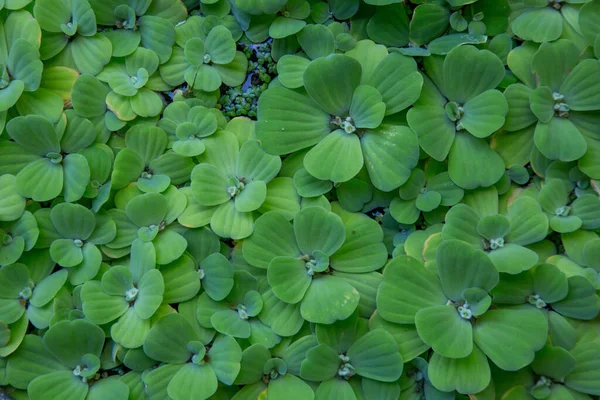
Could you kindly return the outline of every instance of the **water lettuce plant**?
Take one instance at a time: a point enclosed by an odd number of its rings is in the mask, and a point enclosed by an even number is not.
[[[600,393],[600,0],[0,0],[0,399],[71,400],[594,400]]]

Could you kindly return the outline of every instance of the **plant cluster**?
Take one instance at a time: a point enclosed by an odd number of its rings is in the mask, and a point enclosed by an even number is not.
[[[0,0],[0,397],[37,400],[314,400],[593,400],[600,394],[600,0]]]

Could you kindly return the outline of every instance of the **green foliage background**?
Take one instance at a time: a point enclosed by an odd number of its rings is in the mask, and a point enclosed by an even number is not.
[[[591,400],[600,397],[600,319],[600,0],[0,0],[0,394],[16,399],[89,400],[313,400],[528,400]]]

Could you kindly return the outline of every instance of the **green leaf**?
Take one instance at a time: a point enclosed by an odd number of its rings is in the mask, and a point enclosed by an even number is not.
[[[362,381],[362,389],[365,394],[366,398],[371,399],[386,399],[390,400],[399,398],[401,389],[398,383],[385,383],[365,378]]]
[[[306,69],[303,77],[305,89],[311,97],[323,110],[332,115],[341,117],[349,110],[353,94],[355,90],[359,85],[361,77],[361,65],[354,59],[344,55],[335,54],[324,58],[320,58],[311,62]]]
[[[12,45],[6,65],[11,75],[12,79],[23,82],[25,90],[29,92],[37,90],[40,84],[42,73],[43,65],[39,58],[39,50],[32,44],[24,39],[18,38]]]
[[[450,14],[449,10],[444,6],[437,4],[421,4],[416,7],[410,24],[410,38],[411,42],[418,46],[424,45],[444,33],[448,26]]]
[[[347,133],[340,129],[338,129],[328,135],[307,153],[304,159],[304,165],[306,169],[310,174],[318,179],[336,182],[345,182],[351,179],[358,174],[363,165],[363,156],[360,143],[358,136],[352,133]]]
[[[410,128],[403,126],[387,125],[383,125],[375,130],[369,130],[361,137],[361,144],[367,170],[374,186],[378,189],[384,191],[390,191],[400,186],[406,182],[410,176],[410,170],[415,167],[418,161],[419,148],[417,136]]]
[[[454,49],[445,57],[443,68],[443,74],[444,84],[443,91],[449,99],[458,103],[463,104],[488,90],[493,89],[501,82],[504,77],[504,66],[498,57],[493,53],[487,50],[479,50],[473,46],[461,46]]]
[[[489,146],[483,139],[476,138],[469,134],[458,132],[450,150],[448,168],[450,177],[455,184],[465,189],[474,189],[478,187],[488,187],[498,182],[504,173],[504,162],[500,156],[493,150]]]
[[[282,336],[291,336],[297,333],[305,322],[300,313],[300,304],[288,304],[278,299],[274,294],[272,290],[269,290],[262,295],[264,306],[263,304],[263,309],[259,315],[260,321],[271,327],[271,330],[276,334]]]
[[[401,324],[412,324],[416,313],[423,308],[445,304],[447,300],[437,277],[418,263],[415,259],[407,256],[400,256],[389,262],[384,271],[383,280],[377,294],[377,306],[378,314],[385,320]]]
[[[562,84],[560,88],[560,94],[565,95],[565,101],[571,110],[582,111],[597,110],[600,106],[600,99],[597,93],[597,81],[593,78],[598,76],[600,72],[600,64],[593,60],[585,60],[580,63],[571,71]]]
[[[560,12],[550,7],[527,9],[512,22],[511,27],[515,34],[524,40],[531,40],[538,43],[549,42],[558,39],[562,33],[562,18]]]
[[[214,253],[205,258],[200,264],[200,268],[203,272],[202,285],[207,294],[214,300],[217,301],[223,300],[229,293],[233,287],[234,283],[233,276],[233,266],[221,253]]]
[[[537,266],[534,272],[533,291],[536,294],[547,303],[553,303],[564,299],[567,295],[569,290],[569,286],[566,275],[553,265],[549,264],[542,264]]]
[[[481,392],[489,385],[491,378],[490,368],[487,359],[481,350],[475,345],[473,351],[467,357],[456,359],[443,357],[437,353],[433,354],[428,367],[428,376],[435,388],[444,392],[450,392],[455,390],[462,394],[472,394]]]
[[[24,90],[24,85],[23,81],[18,80],[14,80],[9,83],[7,87],[1,90],[0,91],[0,110],[5,111],[15,105],[21,96]]]
[[[332,276],[324,276],[314,280],[308,289],[301,305],[301,313],[304,319],[310,322],[326,324],[330,324],[338,320],[343,320],[349,317],[358,306],[360,295],[356,289],[342,279]]]
[[[289,398],[290,395],[297,399],[304,399],[311,400],[315,398],[313,390],[307,383],[293,375],[288,374],[281,376],[277,379],[270,381],[267,392],[270,398],[275,399],[282,399]]]
[[[298,42],[308,57],[312,60],[333,54],[335,50],[335,38],[333,33],[327,26],[318,24],[310,24],[305,26],[296,36]],[[284,55],[278,62],[278,69],[280,64],[280,63],[285,57]],[[305,67],[304,65],[303,70],[304,72]]]
[[[356,340],[348,350],[347,355],[357,374],[367,378],[383,382],[393,382],[397,380],[402,373],[403,365],[402,357],[398,351],[398,347],[392,336],[386,331],[382,329],[376,329]]]
[[[595,290],[590,282],[585,278],[581,276],[573,276],[568,279],[569,292],[567,296],[560,301],[553,304],[552,307],[560,314],[567,317],[587,320],[593,318],[600,310],[600,304]]]
[[[46,333],[43,338],[46,348],[60,361],[69,368],[74,368],[80,364],[84,355],[89,354],[99,356],[102,350],[104,343],[104,333],[101,328],[85,320],[61,321],[52,326]]]
[[[55,398],[60,397],[71,399],[85,399],[89,390],[89,386],[81,381],[81,379],[73,375],[72,371],[58,371],[43,375],[38,377],[32,381],[28,387],[28,392],[30,399],[43,399],[47,396],[51,396]]]
[[[100,282],[94,281],[88,281],[82,287],[81,292],[82,308],[85,315],[89,320],[97,324],[104,324],[114,320],[126,312],[129,306],[124,297],[107,295],[102,289]]]
[[[303,254],[310,255],[316,250],[322,251],[325,255],[330,256],[336,252],[342,245],[346,236],[342,220],[339,216],[320,207],[308,207],[299,212],[294,220],[294,230],[299,247]]]
[[[386,106],[382,100],[382,96],[374,87],[367,85],[362,85],[357,87],[353,94],[349,112],[350,115],[356,128],[367,128],[374,129],[378,127],[381,123],[385,114]]]
[[[292,89],[300,88],[304,85],[303,80],[303,75],[306,68],[311,61],[306,58],[294,55],[284,55],[277,63],[279,81],[286,87]],[[311,26],[319,26],[317,25],[308,25]]]
[[[234,201],[236,210],[239,212],[251,212],[257,210],[263,204],[266,197],[266,192],[267,190],[265,182],[261,181],[254,181],[246,184],[242,191],[235,197]]]
[[[64,267],[73,267],[79,264],[83,261],[83,257],[82,248],[75,243],[73,239],[59,239],[54,241],[50,247],[50,255],[55,262]]]
[[[295,304],[302,300],[311,283],[312,278],[308,273],[308,268],[304,265],[306,264],[303,260],[290,257],[276,257],[269,264],[267,275],[270,286],[276,296],[287,303]]]
[[[37,285],[34,289],[33,294],[29,302],[35,307],[43,307],[53,300],[66,281],[68,274],[66,270],[60,270],[46,277],[37,283]]]
[[[256,220],[254,231],[253,235],[245,241],[242,248],[244,257],[251,265],[261,268],[267,268],[271,260],[278,256],[286,256],[295,257],[300,255],[300,251],[297,246],[293,228],[286,218],[282,214],[275,212],[270,212],[264,214]]]
[[[587,144],[583,136],[574,124],[570,120],[562,118],[554,117],[547,123],[538,123],[535,130],[534,139],[536,146],[543,155],[552,160],[558,160],[566,162],[576,160],[582,157],[587,149]]]
[[[271,87],[260,96],[258,108],[258,121],[256,125],[256,135],[267,152],[278,155],[290,153],[316,144],[330,132],[329,126],[330,116],[322,110],[316,102],[307,97],[285,88]]]
[[[598,371],[598,356],[600,349],[597,343],[582,343],[574,348],[571,352],[576,361],[575,368],[565,379],[565,385],[570,388],[579,392],[597,395],[600,391],[597,379]]]
[[[239,316],[237,311],[231,310],[221,310],[212,315],[211,320],[211,324],[213,325],[214,329],[223,334],[232,336],[238,338],[246,338],[250,337],[250,325],[248,321],[243,319]]]
[[[548,230],[547,219],[546,215],[541,212],[541,208],[537,201],[526,196],[522,196],[515,200],[511,205],[506,215],[511,225],[511,230],[505,238],[506,241],[522,245],[528,245],[543,240],[546,235]]]
[[[456,133],[455,124],[447,116],[443,108],[438,106],[425,106],[417,105],[409,110],[407,114],[407,121],[410,126],[418,136],[420,146],[426,153],[436,160],[441,161],[446,159],[453,143]]]
[[[253,231],[254,218],[251,213],[238,212],[235,208],[234,202],[228,200],[228,202],[221,204],[214,213],[211,220],[211,229],[218,235],[222,237],[229,237],[235,240],[243,239],[251,235]]]
[[[477,287],[489,292],[498,284],[499,276],[497,271],[491,261],[483,251],[476,249],[465,243],[455,240],[445,240],[437,247],[437,257],[438,271],[444,292],[450,299],[457,301],[461,299],[463,291],[470,288]]]
[[[462,317],[454,306],[440,305],[421,309],[415,314],[415,321],[418,333],[422,340],[431,346],[436,354],[451,358],[460,358],[467,357],[473,350],[473,331],[470,322]]]
[[[431,41],[426,49],[432,54],[441,55],[445,55],[454,49],[462,45],[473,44],[482,44],[487,42],[488,38],[486,35],[482,34],[460,33],[452,34],[441,36]]]
[[[177,19],[172,22],[165,18],[153,15],[142,15],[138,20],[141,43],[143,47],[154,51],[157,55],[161,64],[166,62],[171,55],[175,38],[175,30],[173,25],[181,20]]]
[[[197,365],[192,363],[188,363],[181,368],[170,381],[167,388],[169,397],[177,399],[190,399],[194,398],[203,399],[207,399],[213,395],[217,390],[218,386],[217,378],[212,368],[208,365]]]
[[[108,38],[97,33],[96,35],[88,37],[80,36],[76,36],[71,45],[72,56],[75,64],[80,72],[95,75],[99,73],[102,69],[110,60],[112,53],[112,44]]]
[[[118,319],[116,323],[111,326],[110,334],[115,342],[126,348],[137,348],[143,345],[144,340],[150,329],[150,321],[141,319],[135,311],[133,307],[129,307],[129,309]]]
[[[405,8],[403,4],[392,4],[387,6],[377,7],[374,15],[369,21],[366,28],[368,36],[376,42],[389,46],[395,46],[402,47],[408,44],[409,28],[409,19]]]
[[[220,336],[215,339],[211,348],[208,352],[209,360],[209,364],[213,369],[219,381],[227,385],[232,385],[240,370],[240,363],[242,356],[242,350],[236,341],[232,337],[224,336]]]
[[[534,73],[537,74],[537,81],[539,86],[548,86],[553,91],[558,92],[564,80],[569,73],[576,65],[578,61],[578,50],[576,45],[570,40],[561,39],[556,41],[543,43],[538,50],[533,56],[531,62],[531,67]]]
[[[338,354],[331,347],[321,344],[308,350],[306,354],[306,358],[302,361],[300,374],[302,378],[312,381],[325,381],[334,377],[337,373],[341,362]]]
[[[508,111],[508,106],[505,97],[498,90],[489,90],[469,100],[464,106],[464,114],[460,120],[460,124],[470,133],[479,138],[485,138],[501,128],[504,124],[506,115]]]
[[[381,93],[383,101],[386,106],[385,114],[389,115],[403,110],[414,103],[419,97],[423,83],[422,75],[418,73],[416,64],[414,60],[396,53],[392,53],[381,60],[374,71],[367,80],[368,84],[374,87]],[[398,79],[392,79],[397,74]]]
[[[547,322],[543,314],[537,310],[498,310],[489,311],[479,318],[473,329],[474,340],[477,345],[498,367],[508,371],[515,371],[524,367],[533,361],[535,352],[539,350],[545,345],[547,337]]]
[[[568,351],[560,347],[556,347],[547,345],[536,353],[535,359],[532,364],[532,369],[541,376],[546,376],[556,380],[563,380],[569,373],[573,371],[576,365],[576,360]]]
[[[150,270],[143,275],[139,281],[138,287],[139,291],[134,304],[134,309],[140,318],[145,319],[152,317],[162,302],[164,290],[164,282],[161,273],[157,270]]]
[[[539,257],[534,251],[522,246],[512,243],[506,243],[503,247],[490,251],[488,254],[498,272],[505,273],[516,274],[529,269],[537,264]]]
[[[236,47],[230,31],[224,26],[217,26],[209,32],[204,43],[206,53],[210,55],[212,62],[216,64],[227,64],[234,60],[236,52]]]
[[[269,30],[269,36],[275,39],[282,39],[295,34],[301,31],[306,24],[306,22],[302,20],[291,18],[287,18],[283,16],[277,16],[270,25]]]
[[[18,219],[23,213],[25,209],[25,198],[17,193],[16,180],[15,176],[6,174],[0,176],[0,221],[12,221]]]

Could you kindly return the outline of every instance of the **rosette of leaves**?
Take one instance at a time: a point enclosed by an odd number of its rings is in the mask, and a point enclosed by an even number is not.
[[[456,240],[444,240],[437,248],[437,276],[411,257],[401,256],[393,259],[386,267],[382,284],[377,295],[377,312],[384,319],[392,323],[411,326],[415,325],[419,338],[434,350],[429,362],[428,375],[434,387],[443,392],[457,391],[463,394],[481,393],[490,383],[491,375],[488,358],[498,367],[506,371],[516,371],[531,363],[536,352],[546,344],[548,325],[543,313],[535,309],[512,309],[490,308],[493,300],[489,294],[499,282],[499,275],[492,262],[483,251]]]
[[[96,324],[107,324],[115,321],[110,328],[111,338],[117,343],[126,348],[138,348],[142,345],[151,327],[151,319],[163,301],[164,283],[161,273],[154,266],[135,262],[133,259],[129,267],[121,266],[114,266],[104,273],[100,281],[95,280],[84,283],[80,293],[84,313],[87,319]]]
[[[549,225],[548,219],[535,199],[523,196],[516,199],[509,207],[506,215],[495,212],[490,207],[486,213],[482,210],[476,211],[467,204],[459,204],[451,208],[446,215],[446,223],[441,231],[443,240],[454,239],[467,243],[475,248],[485,251],[497,270],[503,273],[516,274],[529,269],[538,262],[538,254],[525,246],[541,241],[546,237]]]
[[[186,197],[172,186],[163,194],[157,193],[139,194],[128,201],[124,210],[112,208],[109,212],[117,227],[117,234],[114,240],[106,245],[109,249],[121,249],[130,250],[133,262],[151,266],[158,264],[168,264],[179,258],[186,250],[187,242],[174,222],[185,208],[187,202]]]
[[[373,69],[363,69],[360,61],[348,55],[334,54],[314,60],[307,66],[303,74],[303,84],[309,96],[303,95],[283,87],[272,87],[265,91],[259,100],[256,134],[267,152],[280,155],[310,148],[304,159],[304,166],[309,173],[318,179],[344,183],[354,177],[365,164],[374,187],[387,191],[397,188],[407,180],[418,159],[418,149],[416,136],[412,130],[405,126],[382,124],[384,116],[403,110],[415,101],[420,92],[420,78],[413,60],[396,53],[384,56]],[[390,73],[398,70],[407,74],[407,78],[397,81],[389,81]],[[406,79],[414,80],[407,86],[402,86]],[[360,57],[367,53],[360,53],[355,56]]]
[[[18,351],[13,354],[8,364],[9,383],[14,387],[20,389],[26,389],[30,399],[45,399],[49,396],[56,398],[67,398],[77,400],[104,398],[127,399],[129,394],[129,387],[117,377],[102,378],[100,373],[102,352],[105,336],[101,328],[88,321],[79,319],[72,321],[61,321],[50,328],[42,337],[31,335],[27,335]]]
[[[51,274],[51,269],[46,268],[43,272],[33,270],[37,265],[31,267],[18,263],[4,266],[0,270],[0,281],[2,285],[0,291],[0,309],[1,321],[8,324],[18,323],[20,317],[30,321],[32,325],[39,329],[48,329],[53,312],[53,299],[66,281],[67,273],[64,269]]]
[[[548,159],[566,162],[580,160],[580,167],[583,172],[594,176],[598,164],[596,154],[598,146],[595,142],[595,132],[589,128],[589,121],[596,117],[594,111],[600,110],[600,98],[598,94],[598,81],[600,77],[600,65],[597,60],[585,60],[578,62],[579,51],[574,43],[564,38],[554,42],[544,42],[536,52],[534,46],[522,46],[509,53],[509,66],[522,83],[513,84],[506,89],[505,94],[509,104],[509,112],[505,129],[509,131],[517,131],[535,124],[533,139],[535,150]],[[533,162],[535,152],[531,154]]]
[[[600,206],[600,201],[597,195],[585,194],[571,202],[571,191],[563,180],[554,179],[546,181],[539,192],[538,199],[543,209],[548,215],[550,223],[550,228],[556,232],[563,233],[573,232],[583,227],[585,229],[597,229],[599,224],[597,211]]]
[[[247,237],[252,233],[256,216],[263,204],[270,202],[268,185],[281,169],[281,159],[277,156],[267,154],[256,140],[250,140],[246,142],[239,148],[238,140],[233,134],[226,131],[221,131],[205,139],[206,152],[199,157],[200,163],[193,170],[191,174],[191,187],[193,198],[202,206],[213,208],[210,220],[211,229],[218,235],[222,237],[229,237],[236,240]],[[294,201],[295,194],[289,200]],[[278,195],[285,196],[285,192]]]
[[[3,122],[6,118],[6,111],[17,103],[24,92],[34,92],[40,87],[43,67],[39,52],[41,32],[39,25],[28,11],[13,11],[3,18],[1,35],[4,43],[0,61],[1,65],[0,90],[0,114]]]
[[[171,55],[175,38],[175,30],[174,25],[186,19],[187,15],[187,10],[182,2],[171,0],[162,1],[158,0],[146,0],[141,2],[133,0],[88,0],[95,13],[97,24],[105,27],[103,34],[111,41],[113,50],[113,57],[125,57],[131,55],[140,47],[154,51],[157,55],[161,63],[166,62]]]
[[[173,54],[167,62],[160,67],[160,73],[165,82],[173,86],[179,86],[185,82],[192,89],[212,92],[218,89],[224,83],[230,87],[234,87],[242,84],[246,78],[247,60],[243,53],[236,51],[236,44],[230,31],[223,25],[215,26],[205,35],[201,35],[202,30],[201,26],[186,26],[190,25],[200,25],[193,20],[189,20],[185,24],[181,25],[182,31],[177,41],[178,45],[174,49]]]
[[[561,398],[569,399],[590,398],[586,395],[597,395],[600,391],[598,381],[597,358],[600,354],[600,346],[593,342],[583,342],[570,351],[551,345],[547,345],[536,354],[536,358],[531,366],[531,370],[526,370],[523,379],[526,383],[511,387],[502,397],[508,400],[523,399],[527,400]]]
[[[246,272],[239,271],[234,274],[234,289],[221,301],[215,301],[207,294],[201,294],[198,300],[198,320],[201,326],[208,329],[213,329],[222,334],[241,339],[247,339],[250,344],[261,344],[270,349],[280,342],[281,338],[272,331],[270,327],[264,324],[258,317],[263,309],[263,299],[257,289],[256,279]]]
[[[581,1],[565,0],[527,0],[522,3],[522,8],[513,13],[512,17],[511,28],[514,34],[524,40],[530,40],[537,43],[550,42],[560,38],[564,31],[580,30],[577,21],[577,16],[579,12],[579,4],[588,2],[588,0]],[[574,15],[575,19],[570,18]]]
[[[234,384],[245,385],[231,400],[240,400],[252,398],[265,392],[269,399],[279,400],[288,399],[314,399],[314,392],[308,384],[298,377],[300,373],[301,363],[305,357],[307,350],[317,345],[315,335],[306,335],[279,349],[272,349],[271,351],[261,344],[255,344],[245,349],[242,354],[241,368]]]
[[[343,398],[354,399],[359,398],[355,392],[351,380],[360,388],[366,398],[383,398],[386,394],[393,398],[399,397],[400,388],[397,382],[403,372],[403,359],[398,350],[398,344],[390,333],[383,329],[376,329],[368,331],[361,326],[355,315],[346,320],[337,322],[331,325],[317,325],[316,334],[318,345],[308,350],[300,368],[300,376],[306,380],[320,383],[315,392],[315,399],[327,399],[337,395]]]
[[[104,36],[97,33],[96,18],[94,12],[87,0],[83,0],[75,2],[65,2],[61,0],[42,0],[36,1],[33,11],[35,17],[43,31],[42,42],[40,49],[42,60],[47,60],[48,65],[62,65],[76,69],[82,73],[97,74],[110,61],[112,54],[112,43]]]
[[[83,195],[90,177],[90,169],[85,157],[77,153],[93,143],[95,139],[95,132],[91,122],[78,116],[73,112],[66,111],[66,120],[55,127],[43,117],[34,115],[20,116],[12,119],[7,125],[6,130],[14,142],[6,141],[0,142],[0,151],[7,154],[6,163],[2,163],[2,170],[15,175],[17,191],[20,195],[38,201],[48,201],[62,195],[65,201],[71,202],[79,200]]]
[[[452,50],[443,60],[429,57],[425,61],[427,73],[433,82],[426,80],[421,98],[407,114],[408,125],[418,134],[420,147],[435,160],[442,161],[448,158],[448,174],[455,184],[465,189],[492,186],[504,175],[504,161],[488,144],[485,139],[501,128],[504,124],[508,109],[507,102],[502,93],[495,89],[505,76],[504,65],[495,54],[487,50],[479,50],[472,46],[461,46]]]
[[[353,285],[355,278],[364,277],[382,267],[387,258],[387,251],[383,242],[383,232],[376,222],[363,215],[340,212],[340,216],[318,206],[309,206],[298,212],[292,225],[283,215],[275,212],[267,213],[257,219],[254,234],[244,242],[242,247],[244,258],[251,266],[267,269],[267,278],[274,295],[283,302],[292,305],[299,304],[299,309],[288,309],[285,313],[300,313],[305,320],[316,323],[328,324],[348,318],[358,306],[360,295]]]
[[[199,105],[191,107],[191,106],[182,101],[176,101],[167,106],[163,115],[159,122],[158,126],[165,130],[169,137],[173,151],[178,154],[188,157],[193,157],[202,154],[205,150],[205,146],[202,139],[211,135],[217,131],[218,127],[218,119],[213,110]]]
[[[409,180],[399,188],[399,195],[393,199],[390,205],[390,211],[393,218],[401,224],[412,224],[416,222],[421,214],[434,212],[439,207],[451,207],[458,203],[462,198],[464,194],[464,190],[453,183],[446,171],[429,178],[422,169],[416,168],[412,170]]]
[[[106,66],[98,78],[108,84],[111,90],[106,97],[106,105],[121,121],[133,121],[137,116],[144,117],[156,117],[163,111],[163,99],[155,90],[170,90],[169,86],[164,83],[157,71],[159,64],[159,58],[154,51],[143,48],[139,48],[125,58],[125,62],[116,59]]]
[[[38,248],[49,248],[51,259],[62,267],[69,268],[69,281],[75,286],[93,278],[99,272],[102,261],[102,255],[98,247],[112,241],[116,234],[116,225],[107,213],[95,214],[87,208],[79,204],[61,203],[49,209],[40,209],[35,214],[38,224],[43,229],[37,245]]]
[[[139,190],[146,193],[163,192],[168,189],[170,185],[180,185],[188,181],[194,165],[193,161],[187,157],[173,152],[166,152],[169,141],[165,131],[157,127],[145,125],[137,125],[128,130],[125,136],[126,147],[120,150],[115,158],[111,179],[112,189],[122,189],[134,181]]]
[[[162,398],[170,398],[174,400],[189,399],[192,394],[194,399],[208,399],[216,392],[220,383],[229,386],[233,384],[240,370],[240,362],[242,358],[242,351],[236,340],[229,336],[218,335],[214,338],[205,338],[198,334],[196,322],[179,313],[172,313],[161,318],[151,329],[144,342],[143,348],[146,355],[165,364],[148,373],[144,378],[144,382],[147,387],[147,393]]]
[[[582,276],[572,275],[568,276],[558,267],[551,264],[539,264],[534,269],[512,276],[502,274],[499,284],[493,291],[494,303],[513,305],[528,304],[546,313],[549,324],[549,337],[553,345],[569,350],[575,346],[576,335],[574,328],[570,325],[570,321],[577,320],[589,320],[595,318],[600,311],[599,298],[591,282]]]
[[[36,243],[39,235],[39,231],[37,222],[33,215],[28,211],[24,211],[22,215],[14,221],[8,222],[0,222],[0,232],[2,239],[0,243],[0,266],[11,264],[17,262],[20,258],[24,251],[30,251]]]

